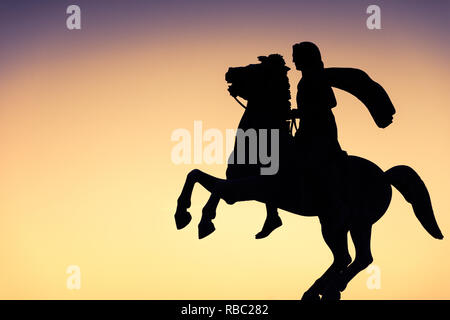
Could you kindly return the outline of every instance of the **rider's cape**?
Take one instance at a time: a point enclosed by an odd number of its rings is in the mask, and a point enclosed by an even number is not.
[[[395,109],[388,95],[381,85],[374,81],[362,70],[351,68],[325,68],[326,76],[331,86],[348,92],[358,98],[367,108],[378,127],[384,128],[391,124],[395,113]]]

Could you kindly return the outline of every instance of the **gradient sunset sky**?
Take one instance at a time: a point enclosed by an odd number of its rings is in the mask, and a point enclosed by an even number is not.
[[[171,133],[178,128],[193,129],[193,121],[202,119],[204,128],[236,128],[243,111],[228,94],[224,76],[228,67],[256,63],[259,55],[282,53],[291,69],[289,75],[293,98],[300,75],[291,62],[291,45],[301,41],[314,41],[321,49],[325,66],[362,68],[387,90],[397,110],[393,124],[384,130],[377,128],[364,107],[356,98],[336,89],[338,107],[334,109],[342,147],[349,153],[369,159],[385,170],[402,163],[413,167],[427,184],[444,240],[438,241],[430,237],[415,218],[411,207],[396,190],[387,214],[374,226],[372,241],[374,264],[381,269],[381,290],[369,290],[365,284],[370,274],[363,270],[342,294],[344,299],[450,299],[450,245],[448,241],[450,229],[450,153],[449,26],[450,5],[448,1],[229,1],[139,1],[135,0],[51,1],[1,0],[0,5],[0,207],[0,299],[297,299],[332,263],[332,255],[321,237],[319,220],[280,212],[284,225],[265,240],[253,239],[265,219],[265,207],[259,203],[241,203],[229,206],[221,202],[215,222],[217,231],[205,240],[197,240],[197,224],[209,193],[196,187],[192,201],[193,223],[183,231],[176,230],[173,218],[177,199],[187,172],[195,167],[224,178],[226,165],[174,165],[171,160]],[[66,7],[74,3],[81,7],[82,30],[66,29]],[[81,290],[66,289],[66,267],[77,264],[81,269]],[[368,30],[366,8],[372,4],[380,5],[382,30]]]

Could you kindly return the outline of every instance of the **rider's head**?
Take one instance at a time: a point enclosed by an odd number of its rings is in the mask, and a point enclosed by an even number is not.
[[[293,62],[295,63],[296,69],[301,71],[319,69],[323,68],[323,64],[319,48],[312,42],[302,42],[293,45]]]

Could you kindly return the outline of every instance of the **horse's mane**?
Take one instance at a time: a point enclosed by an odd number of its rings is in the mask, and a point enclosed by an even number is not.
[[[279,54],[271,54],[267,56],[258,56],[258,60],[260,61],[262,66],[266,66],[269,74],[270,84],[271,90],[276,98],[277,103],[277,107],[280,111],[288,113],[290,109],[290,101],[291,97],[290,92],[290,86],[289,81],[287,73],[291,68],[287,67],[284,58]]]
[[[281,67],[286,66],[285,61],[283,57],[279,54],[271,54],[267,56],[258,56],[258,60],[263,63],[269,63],[275,66],[279,66]],[[288,70],[289,70],[288,66],[287,69]]]

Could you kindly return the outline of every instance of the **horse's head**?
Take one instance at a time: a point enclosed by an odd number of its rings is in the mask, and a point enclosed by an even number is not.
[[[271,55],[258,57],[260,64],[251,64],[247,66],[230,68],[226,74],[225,79],[230,84],[228,89],[231,95],[235,97],[239,96],[249,101],[255,101],[259,105],[265,106],[269,108],[276,108],[278,112],[283,111],[289,111],[290,105],[290,87],[287,72],[291,69],[287,67],[282,56],[278,54],[271,54]]]

